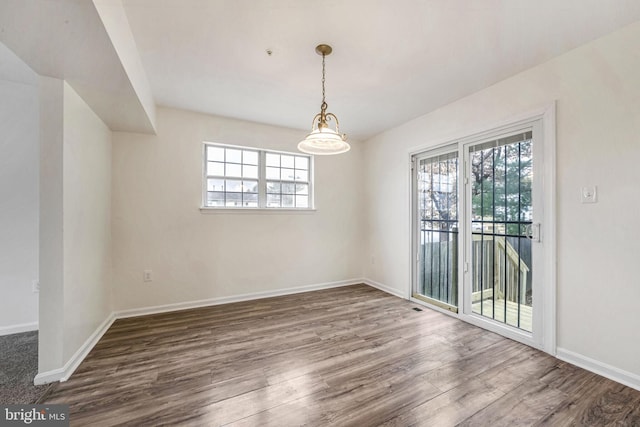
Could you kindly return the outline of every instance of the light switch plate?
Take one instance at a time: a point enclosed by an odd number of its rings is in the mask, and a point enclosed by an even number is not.
[[[581,202],[584,203],[597,203],[597,187],[595,186],[586,186],[581,188]]]

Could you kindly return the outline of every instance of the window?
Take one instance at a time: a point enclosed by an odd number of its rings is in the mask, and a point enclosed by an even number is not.
[[[302,208],[309,208],[309,169],[310,159],[306,156],[301,156],[266,152],[266,161],[267,207]]]
[[[205,143],[204,157],[205,165],[204,171],[205,175],[204,207],[223,208],[266,208],[309,209],[313,207],[312,198],[312,157],[305,155],[263,150],[247,147],[242,147]]]

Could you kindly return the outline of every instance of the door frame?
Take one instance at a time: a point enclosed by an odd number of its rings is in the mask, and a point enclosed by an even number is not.
[[[410,236],[409,258],[410,280],[406,294],[409,300],[470,323],[539,349],[555,356],[557,347],[556,340],[557,263],[556,218],[556,109],[554,101],[547,105],[478,129],[458,132],[458,137],[451,137],[410,149],[407,153],[409,168],[409,208],[408,229]],[[540,310],[539,325],[533,325],[542,331],[538,340],[534,341],[528,333],[478,320],[475,315],[464,313],[464,280],[465,276],[464,265],[469,244],[463,236],[467,235],[466,217],[462,218],[465,207],[459,204],[459,250],[464,257],[459,259],[458,313],[435,306],[413,297],[413,291],[416,280],[416,272],[415,251],[417,234],[415,232],[416,216],[413,156],[430,152],[436,153],[457,145],[462,179],[458,180],[459,195],[465,194],[465,197],[459,197],[460,204],[466,197],[464,179],[464,152],[467,144],[507,131],[512,128],[526,125],[539,120],[541,122],[542,144],[542,197],[543,213],[540,221],[543,225],[541,241],[544,270],[541,274],[540,281],[543,285],[539,295],[540,302],[535,309]]]

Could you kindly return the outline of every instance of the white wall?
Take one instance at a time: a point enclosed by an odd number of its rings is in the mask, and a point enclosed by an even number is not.
[[[31,70],[7,48],[0,42],[0,263],[0,335],[37,329],[38,315],[38,294],[32,291],[32,282],[38,280],[38,218],[39,206],[38,193],[39,165],[38,90],[36,74]]]
[[[293,151],[305,132],[159,107],[157,118],[158,136],[114,132],[113,163],[113,233],[114,279],[116,306],[119,310],[277,290],[362,277],[360,257],[362,246],[362,156],[360,143],[353,142],[351,152],[341,156],[315,157],[315,198],[317,211],[308,213],[277,212],[204,214],[200,212],[202,180],[202,141]],[[153,282],[143,283],[144,269],[153,270]]]
[[[63,175],[64,189],[63,193],[64,265],[64,345],[63,360],[68,360],[111,313],[112,309],[111,246],[111,132],[102,121],[66,82],[64,88],[64,121]]]
[[[640,168],[638,164],[640,157],[640,23],[636,23],[468,97],[377,136],[365,143],[365,180],[367,187],[367,256],[375,256],[375,265],[365,261],[365,276],[407,295],[410,284],[409,185],[408,152],[413,148],[427,146],[431,143],[464,136],[557,100],[557,185],[558,275],[557,340],[559,348],[640,377],[640,338],[638,259],[640,248],[637,213],[640,209]],[[598,185],[599,203],[590,205],[580,203],[579,190],[583,185]]]
[[[40,250],[41,296],[40,303],[39,368],[38,382],[58,380],[65,375],[64,368],[73,363],[72,357],[110,315],[112,311],[111,250],[111,133],[106,126],[68,84],[59,79],[40,77],[40,84],[40,153],[41,157],[40,168]]]

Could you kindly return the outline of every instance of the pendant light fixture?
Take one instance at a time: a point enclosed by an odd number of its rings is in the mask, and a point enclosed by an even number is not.
[[[320,44],[315,49],[316,53],[322,56],[322,98],[321,111],[313,118],[311,132],[305,139],[298,144],[298,149],[304,153],[316,155],[328,155],[345,153],[350,150],[350,146],[346,141],[347,138],[345,134],[340,134],[338,118],[332,113],[327,113],[327,104],[325,100],[325,57],[333,52],[331,46],[324,44]],[[329,127],[328,121],[335,120],[335,130]]]

